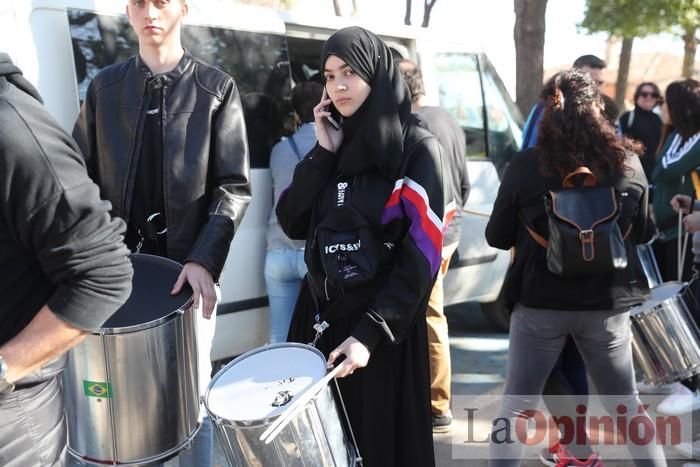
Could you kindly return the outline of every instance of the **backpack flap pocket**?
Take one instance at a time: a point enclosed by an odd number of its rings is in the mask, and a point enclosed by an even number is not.
[[[546,196],[545,205],[549,222],[549,243],[547,249],[547,264],[551,272],[561,275],[573,275],[607,273],[611,272],[615,269],[623,269],[628,265],[624,241],[617,221],[620,214],[620,202],[613,187],[596,187],[594,188],[574,188],[551,192]]]

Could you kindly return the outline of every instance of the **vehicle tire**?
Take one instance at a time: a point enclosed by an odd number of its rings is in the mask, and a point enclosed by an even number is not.
[[[508,332],[510,321],[510,313],[505,304],[505,301],[503,295],[503,289],[502,289],[497,299],[492,302],[480,303],[482,313],[485,315],[486,319],[500,331]]]

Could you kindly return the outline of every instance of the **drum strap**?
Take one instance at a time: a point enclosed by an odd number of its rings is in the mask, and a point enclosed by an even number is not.
[[[333,380],[338,398],[346,423],[348,430],[349,431],[356,454],[356,460],[355,465],[359,467],[363,467],[363,460],[360,453],[358,445],[349,418],[342,396],[340,390],[337,379],[333,378]]]

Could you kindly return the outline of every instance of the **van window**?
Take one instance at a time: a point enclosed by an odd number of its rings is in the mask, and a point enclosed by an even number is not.
[[[483,102],[477,55],[469,53],[440,53],[435,56],[435,69],[439,94],[439,105],[455,117],[465,132],[467,144],[467,154],[470,159],[482,159],[487,157],[484,124]]]
[[[184,25],[183,30],[183,44],[198,58],[222,69],[234,77],[239,90],[247,128],[251,168],[269,168],[269,155],[272,147],[282,135],[293,132],[294,124],[289,98],[290,90],[290,74],[286,38],[281,35],[242,31],[204,26]],[[102,68],[134,55],[137,50],[137,39],[125,16],[100,15],[82,10],[69,9],[68,13],[80,99],[83,100],[89,83]]]
[[[489,157],[496,167],[498,173],[502,174],[511,158],[520,148],[522,136],[522,118],[519,111],[510,98],[505,88],[493,67],[486,57],[482,56],[481,64],[483,81],[484,97],[486,105],[487,125],[488,130],[487,139]]]

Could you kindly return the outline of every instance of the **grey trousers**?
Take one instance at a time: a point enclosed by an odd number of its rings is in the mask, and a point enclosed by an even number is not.
[[[585,362],[588,372],[596,387],[598,394],[616,396],[603,398],[606,410],[612,415],[618,403],[624,403],[634,414],[641,403],[637,397],[632,359],[630,318],[628,312],[617,313],[610,311],[569,311],[534,309],[517,304],[511,318],[510,339],[505,390],[499,417],[511,421],[510,426],[515,427],[518,414],[537,407],[546,381],[564,346],[568,335],[572,336]],[[520,465],[524,448],[521,443],[496,443],[492,441],[490,448],[490,467],[516,467]],[[629,447],[631,457],[639,467],[663,467],[667,465],[662,448],[655,443]],[[498,427],[494,426],[493,436],[499,440]]]
[[[31,388],[19,390],[0,397],[0,466],[7,467],[63,467],[66,461],[67,436],[60,376],[56,376],[51,379]]]

